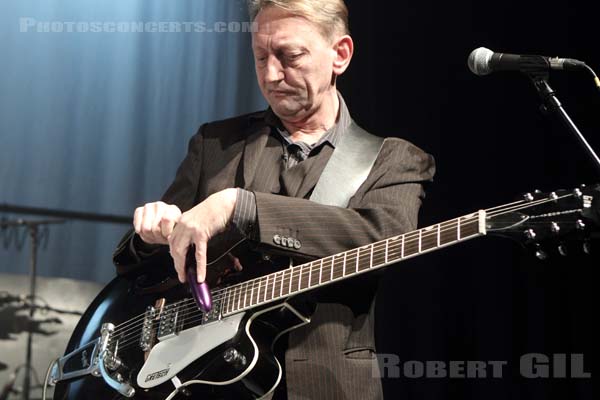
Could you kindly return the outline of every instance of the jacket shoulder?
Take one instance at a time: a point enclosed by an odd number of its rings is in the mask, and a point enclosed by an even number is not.
[[[205,124],[204,127],[204,133],[205,137],[217,135],[218,136],[222,135],[224,131],[228,133],[240,132],[244,132],[248,129],[258,125],[264,125],[264,119],[266,112],[265,110],[245,114],[220,120],[213,121]]]

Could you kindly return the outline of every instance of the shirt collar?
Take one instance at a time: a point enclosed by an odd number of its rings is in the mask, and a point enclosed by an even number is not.
[[[327,131],[313,147],[316,147],[325,142],[330,143],[335,148],[339,141],[342,135],[350,125],[352,121],[348,109],[341,93],[338,91],[337,93],[339,101],[339,107],[338,118],[335,124]],[[277,116],[269,106],[264,115],[264,120],[266,124],[277,129],[281,136],[287,141],[289,134]]]

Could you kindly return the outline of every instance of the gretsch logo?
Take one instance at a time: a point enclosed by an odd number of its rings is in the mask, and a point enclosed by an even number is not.
[[[166,376],[170,369],[171,368],[167,368],[150,374],[146,376],[145,382],[147,382],[161,378],[165,376]]]

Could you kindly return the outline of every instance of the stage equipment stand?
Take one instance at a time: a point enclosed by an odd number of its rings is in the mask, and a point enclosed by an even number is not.
[[[30,281],[30,288],[28,296],[29,302],[29,315],[30,321],[33,321],[36,308],[35,302],[36,294],[37,262],[37,252],[39,227],[43,225],[58,224],[62,224],[66,220],[59,219],[37,220],[30,220],[18,219],[14,221],[0,221],[0,228],[15,227],[23,226],[27,228],[31,242],[30,267],[29,275]],[[26,355],[25,368],[22,391],[22,398],[25,400],[30,400],[32,362],[32,351],[33,335],[29,327],[28,332]]]

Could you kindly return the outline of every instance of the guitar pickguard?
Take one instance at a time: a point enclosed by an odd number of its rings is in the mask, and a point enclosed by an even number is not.
[[[170,380],[191,363],[218,346],[232,339],[238,332],[240,323],[246,313],[239,313],[226,318],[179,332],[177,335],[161,341],[153,347],[137,376],[137,384],[144,389],[152,388]]]

